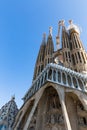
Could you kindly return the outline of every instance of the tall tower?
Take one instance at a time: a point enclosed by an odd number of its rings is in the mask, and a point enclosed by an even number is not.
[[[35,80],[37,76],[41,73],[44,68],[44,58],[45,54],[46,42],[46,34],[44,32],[43,37],[42,44],[41,44],[39,52],[37,58],[35,67],[33,80]]]
[[[68,68],[72,68],[72,64],[71,53],[70,54],[71,51],[69,37],[69,35],[66,28],[64,24],[64,22],[62,22],[62,48],[63,58],[63,62],[64,66]]]
[[[73,69],[76,71],[84,73],[87,71],[87,56],[82,44],[81,40],[80,39],[80,31],[78,27],[72,23],[72,20],[69,21],[70,25],[68,28],[70,40],[70,44],[71,50],[72,61]]]
[[[75,25],[70,21],[70,26],[69,24],[68,30],[65,26],[64,21],[59,22],[62,27],[62,36],[61,34],[62,42],[62,46],[61,48],[54,51],[54,48],[52,36],[52,28],[50,28],[49,33],[49,35],[47,39],[47,43],[45,42],[41,42],[43,43],[40,48],[39,54],[38,54],[34,76],[34,82],[33,82],[31,87],[26,93],[23,98],[24,102],[24,103],[17,115],[16,118],[14,125],[14,130],[87,130],[87,75],[82,73],[85,72],[83,71],[87,72],[86,63],[87,65],[86,56],[87,54],[83,48],[77,26]],[[57,45],[59,45],[60,37],[59,38],[60,30],[60,25],[59,27],[58,36],[56,37],[57,41]],[[58,59],[61,62],[57,62]],[[42,64],[44,67],[41,68]],[[40,59],[42,58],[43,60]],[[55,61],[53,60],[56,59]]]
[[[45,50],[44,63],[44,68],[47,64],[52,63],[53,63],[53,58],[54,46],[52,36],[52,27],[49,27],[49,34],[47,40],[46,49]]]

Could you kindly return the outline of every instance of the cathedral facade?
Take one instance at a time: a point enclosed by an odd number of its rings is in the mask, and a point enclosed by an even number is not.
[[[78,27],[74,24],[73,25],[72,20],[69,20],[69,25],[70,26],[66,27],[64,22],[62,19],[58,24],[58,33],[56,37],[56,44],[57,48],[55,52],[54,47],[54,45],[52,35],[52,27],[49,28],[49,34],[46,41],[46,34],[43,35],[43,39],[40,48],[37,58],[35,66],[33,79],[32,84],[29,90],[28,90],[23,98],[24,102],[16,117],[14,125],[14,130],[87,130],[87,54],[80,39],[80,31]],[[59,48],[60,42],[61,44],[61,48]]]

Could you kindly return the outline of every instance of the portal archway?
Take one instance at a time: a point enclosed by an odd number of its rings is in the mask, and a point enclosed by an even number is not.
[[[47,86],[44,91],[42,96],[38,104],[37,109],[38,110],[36,120],[36,126],[35,130],[49,130],[46,128],[50,128],[50,130],[58,130],[58,127],[61,127],[61,129],[65,129],[64,120],[61,106],[58,94],[55,88],[52,87],[54,86]],[[55,127],[53,126],[58,125]]]

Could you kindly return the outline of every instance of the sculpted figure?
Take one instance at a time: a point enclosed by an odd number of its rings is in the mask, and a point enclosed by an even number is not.
[[[55,116],[51,115],[51,123],[54,124],[55,122],[54,117]]]

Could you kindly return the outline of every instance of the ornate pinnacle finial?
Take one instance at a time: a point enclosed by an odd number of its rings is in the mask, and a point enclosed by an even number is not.
[[[64,26],[65,21],[64,20],[60,20],[58,24],[60,26]]]
[[[49,33],[52,37],[52,31],[53,27],[49,27]]]
[[[69,24],[72,25],[73,24],[73,20],[69,20]]]
[[[62,27],[63,26],[64,26],[65,21],[63,19],[61,22]]]

